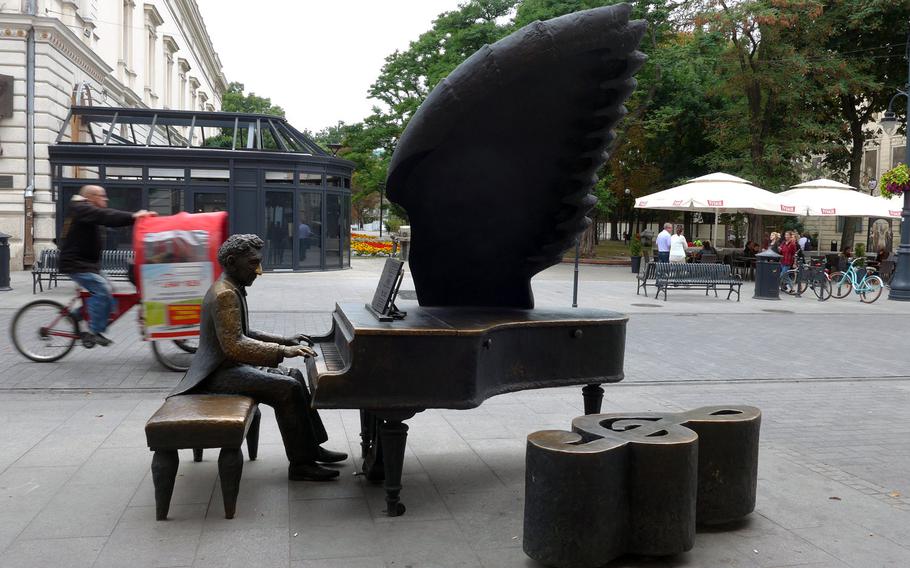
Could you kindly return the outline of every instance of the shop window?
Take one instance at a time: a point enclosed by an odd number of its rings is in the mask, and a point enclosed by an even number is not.
[[[341,176],[333,175],[326,175],[326,187],[334,187],[338,188],[342,187]]]
[[[185,178],[185,170],[182,168],[149,168],[148,173],[149,180],[158,180],[181,181]]]
[[[194,182],[199,181],[228,182],[230,179],[230,170],[210,169],[191,169],[191,178]]]
[[[143,179],[141,167],[115,167],[109,166],[105,168],[105,178],[111,180],[139,180]]]
[[[163,216],[175,214],[184,211],[183,202],[183,189],[161,188],[153,188],[149,189],[148,200],[148,209],[157,213]]]
[[[316,173],[300,172],[299,177],[300,185],[310,187],[322,187],[322,173]]]
[[[270,172],[265,172],[265,182],[268,184],[294,184],[294,176],[293,172],[276,172],[272,171]]]

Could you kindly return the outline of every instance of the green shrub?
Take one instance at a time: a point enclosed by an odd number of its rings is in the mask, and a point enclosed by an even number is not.
[[[636,234],[632,239],[629,246],[629,252],[631,257],[641,256],[642,252],[642,244],[639,235]]]
[[[386,219],[384,223],[388,232],[390,233],[397,233],[401,225],[403,224],[401,220],[396,217],[391,217]]]

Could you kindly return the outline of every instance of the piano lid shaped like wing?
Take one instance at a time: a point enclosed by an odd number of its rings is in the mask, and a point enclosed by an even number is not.
[[[496,306],[530,308],[534,305],[530,282],[533,275],[558,262],[590,222],[586,215],[597,200],[589,193],[597,179],[595,173],[605,162],[613,128],[626,111],[622,104],[637,86],[633,76],[646,57],[636,50],[646,26],[644,21],[629,21],[630,7],[624,4],[584,11],[529,25],[469,57],[432,91],[407,125],[392,158],[387,184],[389,198],[407,210],[413,234],[409,265],[421,306]]]

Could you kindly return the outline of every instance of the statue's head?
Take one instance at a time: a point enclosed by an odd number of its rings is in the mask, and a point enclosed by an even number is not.
[[[261,266],[263,242],[259,236],[252,234],[236,234],[230,236],[220,247],[218,253],[218,260],[228,277],[237,284],[243,286],[250,286],[258,275],[262,274]]]

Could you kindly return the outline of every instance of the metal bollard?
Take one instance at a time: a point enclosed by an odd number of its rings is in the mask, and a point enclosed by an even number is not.
[[[8,242],[11,235],[0,233],[0,291],[8,291],[12,289],[10,286],[10,248]]]

